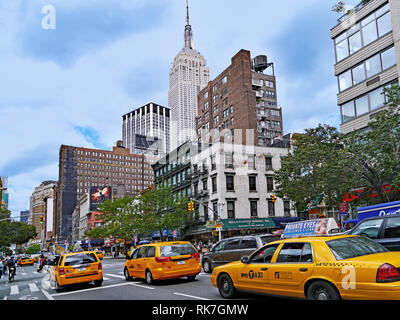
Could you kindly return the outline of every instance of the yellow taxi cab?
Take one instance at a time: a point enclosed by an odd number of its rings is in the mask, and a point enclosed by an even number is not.
[[[400,299],[400,252],[389,251],[381,245],[368,238],[361,236],[339,235],[327,235],[291,238],[284,239],[269,243],[241,260],[217,267],[213,271],[211,278],[212,284],[217,287],[221,296],[225,298],[233,298],[237,292],[242,290],[251,292],[310,299],[310,300],[369,299],[378,300]]]
[[[194,280],[197,275],[201,272],[200,256],[197,250],[190,242],[182,241],[174,241],[172,242],[162,242],[142,245],[134,250],[127,256],[127,260],[124,266],[124,270],[125,279],[129,281],[133,278],[141,278],[146,280],[147,284],[151,284],[155,280],[174,279],[172,278],[186,277],[190,280]]]
[[[39,261],[39,255],[37,255],[33,257],[33,262],[36,263]]]
[[[51,288],[56,289],[57,291],[61,290],[64,286],[80,283],[84,283],[94,281],[95,286],[101,286],[103,279],[102,263],[100,261],[94,251],[81,251],[79,252],[74,252],[61,254],[53,263],[49,270],[50,276],[50,282]]]
[[[34,264],[34,260],[32,258],[28,257],[22,257],[17,260],[17,265],[21,266],[26,265],[32,265]]]
[[[102,260],[104,256],[104,255],[103,251],[97,250],[95,250],[95,252],[99,259]]]

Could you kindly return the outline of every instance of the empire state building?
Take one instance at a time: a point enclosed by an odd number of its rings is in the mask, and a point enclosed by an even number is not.
[[[199,92],[208,84],[209,78],[209,69],[203,56],[194,48],[193,33],[189,18],[189,8],[187,2],[186,9],[186,23],[184,35],[184,47],[175,57],[170,71],[169,82],[168,103],[171,110],[171,149],[173,150],[186,141],[196,139],[195,125],[195,118],[197,115],[197,97]]]

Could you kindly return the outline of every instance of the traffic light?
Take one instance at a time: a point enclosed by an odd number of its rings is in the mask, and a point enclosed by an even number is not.
[[[188,211],[192,212],[194,209],[194,202],[190,201],[189,203],[188,201]]]
[[[276,202],[276,198],[274,194],[272,194],[271,196],[271,200],[274,204]]]
[[[42,216],[40,216],[40,224],[43,224],[44,217]]]

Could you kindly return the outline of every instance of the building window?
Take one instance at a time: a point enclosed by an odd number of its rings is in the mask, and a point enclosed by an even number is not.
[[[204,103],[204,110],[207,110],[209,106],[209,105],[208,101]]]
[[[266,170],[273,170],[272,163],[272,157],[265,157]]]
[[[387,97],[383,93],[385,88],[392,86],[394,84],[388,84],[372,91],[362,96],[361,96],[354,100],[350,101],[345,104],[341,105],[342,123],[343,123],[360,116],[366,113],[383,106],[388,102]]]
[[[288,200],[284,200],[284,216],[288,217],[289,215],[290,217],[290,201]]]
[[[257,191],[256,184],[256,176],[252,175],[250,176],[249,177],[249,191],[251,192],[255,192]]]
[[[257,209],[257,201],[250,201],[250,211],[251,217],[256,217],[258,216]]]
[[[269,200],[268,201],[268,216],[275,216],[275,205],[273,201]]]
[[[219,217],[218,216],[218,204],[217,202],[213,202],[212,204],[213,212],[213,217],[214,221],[217,221]]]
[[[268,176],[266,177],[267,183],[267,191],[269,192],[273,192],[274,188],[273,179],[273,177]]]
[[[218,99],[218,95],[214,95],[213,98],[213,103],[217,103]]]
[[[216,170],[216,157],[217,156],[213,155],[211,157],[211,170]]]
[[[234,219],[235,217],[235,202],[233,201],[227,201],[227,213],[228,219]]]
[[[204,93],[203,98],[204,100],[208,99],[208,91]]]
[[[226,87],[222,89],[222,96],[225,96],[228,92],[228,87]]]
[[[255,170],[255,155],[253,155],[249,154],[248,157],[248,169],[251,170]]]
[[[392,30],[392,28],[389,10],[389,4],[386,5],[377,10],[355,25],[334,39],[336,55],[336,61],[339,62],[362,48],[378,38],[383,36]]]
[[[202,184],[202,189],[205,190],[207,190],[208,189],[207,180],[202,180],[203,186]]]
[[[232,175],[226,175],[226,190],[229,191],[234,191],[234,176]]]
[[[207,204],[204,204],[203,207],[204,217],[204,221],[207,222],[209,220],[208,217],[209,219],[208,214],[208,208]]]
[[[214,85],[212,89],[214,93],[215,92],[218,90],[218,86],[216,85]]]
[[[225,154],[225,167],[228,168],[233,168],[233,153],[229,152],[228,152],[226,153]]]
[[[227,83],[227,76],[224,76],[221,81],[222,85],[226,83]]]
[[[212,192],[215,193],[217,192],[217,177],[215,176],[213,177],[212,178]]]

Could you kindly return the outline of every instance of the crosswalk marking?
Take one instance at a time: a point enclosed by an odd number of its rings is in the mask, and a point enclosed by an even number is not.
[[[37,284],[31,283],[30,282],[29,287],[31,291],[32,292],[39,291],[38,287],[35,285]]]
[[[11,286],[11,290],[10,295],[14,295],[19,293],[19,291],[18,286],[14,285],[16,286]]]
[[[104,277],[103,276],[103,280],[107,281],[111,279],[110,278]]]

